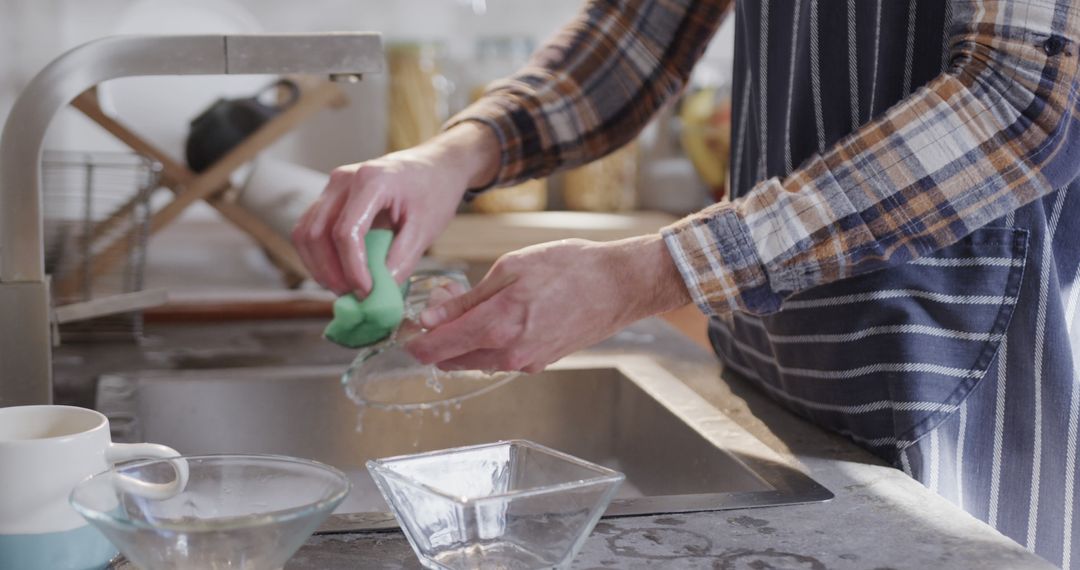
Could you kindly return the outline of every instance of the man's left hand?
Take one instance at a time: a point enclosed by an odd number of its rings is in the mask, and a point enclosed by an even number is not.
[[[514,370],[537,372],[562,357],[604,339],[637,320],[689,304],[690,297],[660,235],[652,235],[613,242],[600,243],[574,239],[536,245],[502,256],[475,289],[424,310],[420,323],[430,331],[411,342],[406,348],[422,363],[436,363],[441,369]]]

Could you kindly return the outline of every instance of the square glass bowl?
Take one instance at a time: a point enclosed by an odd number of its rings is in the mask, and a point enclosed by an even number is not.
[[[370,461],[366,465],[424,567],[437,569],[495,568],[518,569],[567,568],[626,477],[620,473],[528,441],[514,440]]]

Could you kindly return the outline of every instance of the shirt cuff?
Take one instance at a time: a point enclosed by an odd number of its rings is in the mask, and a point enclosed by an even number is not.
[[[667,247],[695,303],[705,314],[718,317],[737,311],[760,315],[778,311],[784,298],[772,290],[766,270],[752,241],[750,231],[733,203],[729,203],[709,208],[672,224],[661,231]]]
[[[443,131],[466,122],[475,122],[486,126],[492,130],[497,138],[500,149],[500,161],[497,174],[487,185],[477,188],[470,188],[465,195],[467,200],[491,188],[506,186],[522,181],[526,178],[523,174],[524,165],[521,159],[522,131],[530,127],[520,124],[523,120],[530,125],[533,119],[522,112],[513,104],[500,98],[488,95],[478,100],[454,116],[443,127]]]

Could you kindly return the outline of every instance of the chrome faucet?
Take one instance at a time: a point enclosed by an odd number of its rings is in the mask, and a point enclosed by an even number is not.
[[[42,220],[41,154],[44,137],[53,117],[82,92],[106,80],[130,76],[247,74],[325,74],[335,79],[353,79],[365,73],[383,70],[382,40],[378,33],[318,33],[310,34],[151,36],[114,36],[90,42],[65,53],[35,76],[13,105],[0,139],[0,406],[51,403],[53,394],[51,369],[52,319],[47,277],[44,272]]]

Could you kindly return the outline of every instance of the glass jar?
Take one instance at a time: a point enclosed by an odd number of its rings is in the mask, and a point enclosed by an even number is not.
[[[388,115],[388,151],[394,151],[416,146],[439,133],[443,123],[448,117],[449,95],[453,88],[452,83],[442,74],[439,64],[442,49],[435,44],[413,43],[402,43],[389,45],[386,52],[389,69]]]
[[[548,188],[546,179],[532,179],[517,185],[489,190],[475,197],[471,203],[471,210],[478,213],[492,214],[512,212],[522,212],[541,211],[545,209],[547,205]]]
[[[468,280],[461,271],[419,271],[410,278],[405,287],[405,308],[402,324],[388,339],[360,350],[342,379],[347,395],[360,406],[407,412],[430,410],[453,405],[496,388],[518,376],[518,372],[466,370],[444,371],[416,360],[404,348],[409,341],[426,332],[419,323],[419,315],[427,307],[435,290],[442,290],[448,294],[461,294],[469,289]]]
[[[709,188],[714,201],[724,200],[728,193],[727,189],[731,146],[731,104],[730,89],[726,83],[691,90],[681,101],[679,115],[681,126],[680,140],[682,148],[693,164],[700,178]]]
[[[563,193],[567,209],[600,212],[612,212],[633,210],[637,204],[637,175],[639,159],[638,143],[634,140],[603,158],[568,171],[565,175]]]

